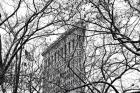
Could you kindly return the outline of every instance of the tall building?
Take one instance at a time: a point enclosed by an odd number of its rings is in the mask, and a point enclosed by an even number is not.
[[[82,79],[83,81],[84,71],[84,65],[83,67],[84,61],[84,42],[85,30],[81,29],[83,28],[83,24],[82,22],[78,22],[76,25],[79,27],[74,27],[70,29],[64,33],[54,42],[42,53],[42,55],[44,58],[44,72],[43,89],[43,93],[63,93],[67,90],[69,90],[75,87],[77,87],[83,84]],[[80,93],[85,90],[82,88],[81,88],[74,90],[67,93]],[[82,28],[79,28],[80,27]]]

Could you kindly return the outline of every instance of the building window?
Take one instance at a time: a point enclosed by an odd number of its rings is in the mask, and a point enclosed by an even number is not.
[[[71,42],[69,42],[68,45],[68,50],[70,54],[71,51]]]
[[[55,52],[54,55],[54,62],[56,62],[57,56],[57,52]]]
[[[58,56],[58,51],[56,51],[56,61],[60,61],[58,60],[59,54]]]
[[[51,65],[53,65],[53,60],[54,62],[53,56],[52,54],[51,59]]]
[[[74,50],[75,46],[75,40],[73,38],[72,43],[72,50]]]
[[[63,48],[60,49],[61,54],[60,55],[62,59],[63,57]]]
[[[58,62],[60,59],[60,53],[59,49],[57,53],[58,55]]]
[[[65,43],[64,50],[65,56],[66,58],[67,52],[67,45]]]
[[[45,61],[46,65],[45,63],[45,66],[48,66],[48,57]]]

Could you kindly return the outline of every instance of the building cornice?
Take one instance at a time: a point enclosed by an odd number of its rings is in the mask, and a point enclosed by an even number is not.
[[[53,42],[53,43],[48,46],[46,50],[42,53],[42,56],[44,56],[56,45],[63,39],[64,39],[69,35],[75,31],[75,29],[81,28],[82,30],[83,23],[81,22],[77,22],[75,26],[74,24],[74,28],[73,26],[72,28],[68,30],[63,33],[62,34],[59,38],[58,36],[58,39]],[[80,25],[79,26],[79,24],[80,24]]]
[[[63,39],[67,37],[69,35],[74,31],[74,27],[73,29],[71,29],[63,33],[62,34],[62,35],[58,37],[58,39],[53,42],[53,43],[48,46],[46,50],[42,53],[42,57],[43,56],[48,52],[56,45]]]

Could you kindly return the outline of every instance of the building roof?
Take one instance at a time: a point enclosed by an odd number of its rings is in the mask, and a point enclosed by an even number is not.
[[[78,28],[83,25],[83,22],[79,21],[81,22],[77,22],[75,26],[75,27],[72,28],[66,31],[56,40],[50,45],[48,46],[46,50],[42,53],[42,57],[43,56],[48,52],[57,44],[63,39],[67,37],[66,36],[70,35],[71,33],[75,31],[74,29]],[[79,26],[79,24],[80,24],[80,25]]]

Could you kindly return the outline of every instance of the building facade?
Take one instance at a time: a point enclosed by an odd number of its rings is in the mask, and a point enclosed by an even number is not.
[[[42,54],[44,58],[44,72],[43,89],[43,93],[66,93],[66,91],[79,86],[83,84],[82,79],[83,81],[84,71],[84,41],[85,31],[81,28],[79,28],[79,26],[83,26],[83,24],[82,23],[78,24],[80,23],[77,24],[78,27],[74,27],[70,29],[64,33],[53,43],[45,50]],[[85,90],[82,88],[80,88],[73,91],[67,92],[70,93],[80,93]]]

